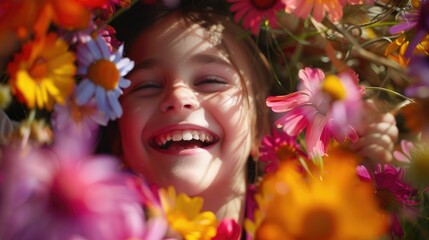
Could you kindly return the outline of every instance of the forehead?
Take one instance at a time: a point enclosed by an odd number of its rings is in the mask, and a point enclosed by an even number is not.
[[[172,61],[182,61],[196,54],[203,53],[216,55],[223,58],[229,62],[229,56],[222,43],[222,39],[227,42],[230,41],[225,39],[224,26],[220,24],[215,24],[206,29],[195,23],[185,20],[177,15],[170,15],[140,34],[133,42],[128,52],[128,56],[135,61],[138,62],[144,59],[153,57],[165,59]]]

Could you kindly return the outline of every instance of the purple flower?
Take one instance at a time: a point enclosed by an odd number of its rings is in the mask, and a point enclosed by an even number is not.
[[[347,72],[337,75],[331,75],[326,77],[322,70],[309,68],[299,70],[299,76],[302,81],[299,86],[299,91],[283,96],[272,96],[268,97],[266,102],[268,107],[271,107],[274,112],[282,112],[286,113],[276,121],[277,125],[282,127],[285,132],[290,135],[295,136],[302,132],[305,128],[305,142],[310,157],[321,156],[325,154],[327,145],[332,138],[340,142],[349,139],[355,143],[359,138],[355,128],[358,127],[361,117],[363,89],[357,85],[358,81],[357,75],[353,72]]]
[[[420,43],[429,31],[429,1],[425,0],[422,0],[420,4],[420,9],[415,11],[404,13],[402,17],[403,18],[403,22],[394,26],[390,28],[390,33],[394,34],[399,33],[403,31],[407,31],[415,28],[415,34],[413,40],[410,42],[406,52],[404,55],[405,57],[409,58],[412,54],[417,45]]]
[[[425,98],[429,97],[429,78],[427,77],[429,74],[429,56],[420,55],[416,55],[411,57],[408,71],[411,76],[415,76],[416,81],[411,85],[405,89],[405,95],[412,97]]]

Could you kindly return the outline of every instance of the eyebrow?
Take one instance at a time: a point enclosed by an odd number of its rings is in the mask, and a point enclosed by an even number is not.
[[[197,54],[193,56],[192,56],[190,60],[190,62],[198,63],[202,63],[206,64],[211,63],[215,63],[231,67],[231,63],[225,59],[221,57],[215,55],[205,54]]]
[[[154,66],[160,65],[162,64],[161,61],[155,58],[149,58],[141,61],[136,64],[135,65],[134,69],[141,69],[141,68],[145,69],[150,68]]]

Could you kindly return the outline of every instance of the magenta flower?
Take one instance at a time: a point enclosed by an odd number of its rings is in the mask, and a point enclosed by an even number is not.
[[[283,10],[284,6],[280,0],[250,1],[252,0],[226,0],[231,3],[230,11],[235,13],[234,18],[236,22],[240,22],[242,20],[243,27],[250,30],[252,34],[257,35],[259,32],[261,24],[264,20],[268,20],[268,24],[273,28],[277,28],[277,24],[276,15],[279,11]]]
[[[217,228],[216,235],[211,239],[214,240],[236,240],[240,239],[241,232],[242,230],[240,226],[235,220],[231,219],[223,219],[219,224]]]
[[[415,199],[417,195],[417,190],[403,181],[405,172],[403,168],[398,168],[388,164],[385,164],[382,170],[381,164],[377,164],[373,177],[363,165],[357,167],[357,173],[361,180],[366,181],[373,181],[376,196],[379,200],[381,206],[385,209],[390,211],[392,220],[391,229],[392,233],[398,237],[402,237],[403,233],[401,226],[400,226],[397,214],[399,206],[404,207],[416,206],[417,202]]]
[[[403,21],[400,23],[390,28],[390,33],[395,34],[413,29],[415,30],[415,34],[411,42],[410,42],[404,55],[408,59],[412,54],[417,45],[420,43],[429,32],[429,1],[425,0],[422,0],[420,4],[420,9],[410,12],[404,13],[402,17]]]
[[[296,136],[291,136],[282,131],[272,130],[272,136],[267,135],[263,138],[259,149],[260,153],[260,157],[259,160],[266,163],[265,172],[270,173],[276,171],[281,161],[285,161],[295,159],[300,156],[305,157],[305,153],[301,150],[299,145],[296,142]]]
[[[31,239],[99,239],[112,240],[136,238],[143,238],[148,235],[160,237],[154,239],[160,239],[165,234],[166,226],[164,219],[145,222],[145,215],[137,194],[128,186],[131,176],[119,171],[119,160],[106,156],[83,156],[86,150],[76,153],[67,150],[68,145],[63,144],[64,154],[59,146],[52,148],[25,148],[9,147],[4,149],[0,174],[2,180],[0,184],[0,239],[18,239],[22,240]]]
[[[333,75],[325,77],[323,71],[319,69],[306,68],[299,71],[299,77],[302,81],[299,86],[296,92],[283,96],[271,96],[267,98],[267,106],[271,107],[274,112],[284,112],[285,114],[275,122],[279,126],[289,135],[296,136],[305,130],[305,143],[310,157],[325,155],[326,146],[332,138],[339,142],[349,139],[353,142],[357,141],[359,137],[355,129],[359,126],[361,115],[363,90],[358,85],[357,75],[355,73],[345,72],[337,76]]]

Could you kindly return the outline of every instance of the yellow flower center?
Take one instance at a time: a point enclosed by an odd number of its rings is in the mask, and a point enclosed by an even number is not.
[[[294,148],[288,144],[282,144],[277,148],[275,153],[279,160],[281,161],[285,161],[296,155],[296,152]]]
[[[49,70],[47,62],[44,58],[37,58],[34,62],[32,66],[30,67],[29,72],[30,76],[34,79],[38,80],[43,78],[47,76]]]
[[[330,95],[333,99],[334,100],[342,100],[346,98],[346,92],[343,85],[342,84],[340,78],[334,75],[328,75],[324,80],[322,84],[322,90]]]
[[[331,210],[323,208],[314,208],[309,211],[304,218],[303,223],[302,233],[299,239],[308,240],[312,240],[316,239],[323,240],[331,239],[335,234],[337,227],[338,222],[335,216]]]
[[[116,66],[113,62],[103,59],[101,59],[91,64],[88,71],[88,76],[91,81],[107,90],[112,90],[116,88],[120,78],[120,74]]]
[[[275,3],[278,1],[274,0],[253,0],[251,1],[256,8],[261,10],[265,10],[270,8],[275,5]]]

